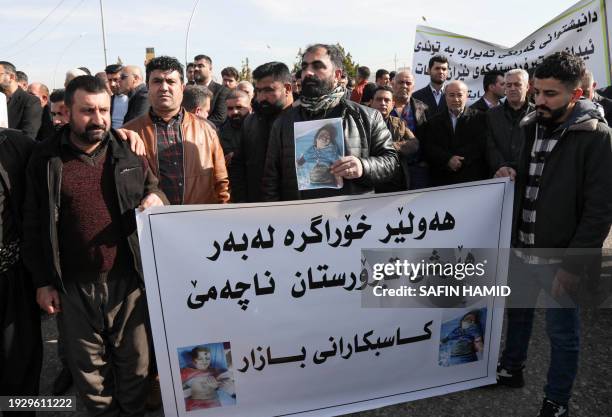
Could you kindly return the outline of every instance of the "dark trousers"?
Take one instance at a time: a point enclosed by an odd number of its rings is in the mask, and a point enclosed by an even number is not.
[[[1,327],[0,338],[0,395],[4,396],[15,395],[24,395],[33,396],[39,394],[39,382],[42,364],[42,341],[40,323],[40,311],[35,300],[35,293],[32,287],[31,281],[20,262],[4,273],[0,274],[0,323]],[[33,416],[35,412],[21,412],[18,414],[24,416],[29,415]]]
[[[149,363],[149,339],[146,327],[147,308],[144,293],[139,284],[139,279],[135,272],[111,273],[108,277],[99,279],[94,282],[78,283],[73,280],[66,280],[66,293],[60,293],[62,311],[59,315],[59,329],[64,342],[66,359],[77,389],[90,414],[94,416],[143,416]]]

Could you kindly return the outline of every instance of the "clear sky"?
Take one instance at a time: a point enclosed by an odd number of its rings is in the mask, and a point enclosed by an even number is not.
[[[341,43],[359,64],[368,66],[374,71],[379,68],[393,69],[411,64],[416,24],[422,24],[507,46],[512,46],[576,2],[572,0],[514,0],[510,1],[478,0],[471,1],[389,0],[228,0],[218,1],[200,0],[193,18],[187,52],[188,59],[201,52],[212,57],[215,76],[219,80],[221,68],[230,65],[240,69],[242,61],[248,57],[251,69],[262,63],[274,60],[283,61],[291,68],[296,59],[298,49],[312,43]],[[42,81],[50,87],[61,87],[67,69],[86,65],[93,73],[104,69],[104,59],[99,0],[0,0],[0,60],[8,60],[29,75],[30,81]],[[185,61],[185,42],[189,18],[196,0],[103,0],[108,63],[115,63],[119,56],[124,64],[143,65],[146,47],[154,47],[156,55],[170,55]]]

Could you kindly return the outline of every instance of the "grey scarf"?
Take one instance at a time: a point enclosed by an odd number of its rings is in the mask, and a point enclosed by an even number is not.
[[[328,110],[336,106],[344,96],[346,94],[346,90],[342,85],[338,85],[332,92],[326,95],[317,97],[306,97],[302,96],[300,99],[300,106],[306,110],[311,113],[317,113]]]

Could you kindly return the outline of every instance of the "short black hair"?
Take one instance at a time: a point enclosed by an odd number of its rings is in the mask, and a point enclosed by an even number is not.
[[[226,98],[226,101],[234,99],[244,98],[248,101],[249,100],[248,96],[249,97],[247,93],[242,90],[236,89],[230,91]]]
[[[113,64],[106,66],[106,67],[104,71],[107,74],[115,74],[119,72],[123,69],[123,66],[120,64]]]
[[[227,76],[231,77],[235,80],[238,81],[239,79],[239,73],[237,69],[233,67],[230,67],[232,66],[224,68],[221,72],[222,77],[223,76]]]
[[[448,60],[446,56],[442,55],[436,55],[429,59],[428,68],[429,70],[433,67],[436,62],[440,63],[444,63],[448,64]]]
[[[186,68],[187,70],[192,67],[195,67],[195,63],[193,62],[189,62],[186,66]]]
[[[213,93],[207,87],[198,85],[189,85],[184,89],[182,105],[187,111],[192,112],[199,106],[202,106],[206,99],[211,100],[213,96]]]
[[[27,84],[28,82],[28,77],[26,73],[22,71],[16,71],[16,79],[18,82],[25,81]]]
[[[76,91],[83,90],[88,93],[95,94],[104,93],[108,94],[105,83],[100,79],[90,75],[82,75],[71,80],[66,87],[64,95],[64,101],[66,106],[70,108],[73,104]]]
[[[325,49],[327,54],[335,68],[343,70],[344,68],[344,55],[340,49],[336,45],[318,43],[313,45],[308,46],[302,55],[302,60],[307,53],[312,53],[319,49]]]
[[[385,75],[391,74],[385,69],[380,69],[376,71],[375,75],[375,79],[377,80],[381,78]]]
[[[184,76],[184,72],[183,65],[176,58],[167,56],[160,56],[152,59],[147,63],[146,68],[146,83],[148,84],[150,75],[153,71],[157,70],[166,71],[178,71],[181,82],[183,84]]]
[[[493,70],[484,74],[483,83],[483,88],[485,93],[490,85],[494,85],[497,81],[497,79],[499,76],[503,77],[505,72],[497,70]]]
[[[15,66],[11,63],[7,61],[0,61],[0,66],[2,66],[6,72],[13,74],[16,74],[17,71]]]
[[[280,81],[284,83],[291,83],[292,80],[290,72],[288,68],[285,64],[281,62],[274,61],[263,64],[259,66],[253,71],[252,76],[255,81],[260,80],[271,75],[275,81]]]
[[[382,91],[388,92],[392,94],[393,97],[394,92],[392,88],[389,86],[378,86],[374,91],[374,96],[375,96],[377,92]]]
[[[557,52],[547,57],[536,67],[534,77],[539,79],[552,78],[561,81],[568,89],[575,89],[580,85],[586,69],[584,61],[579,57],[563,51],[564,52]]]
[[[367,80],[370,77],[371,73],[370,69],[366,66],[359,66],[357,70],[357,74],[362,78]]]
[[[294,76],[296,80],[297,79],[301,79],[302,71],[301,69],[300,69],[296,71]]]
[[[56,89],[50,94],[49,99],[50,103],[55,103],[64,101],[65,91],[64,89]]]
[[[208,65],[212,65],[212,59],[208,56],[203,54],[199,54],[194,57],[194,62],[204,59],[205,60],[210,64]]]
[[[371,101],[374,97],[377,86],[375,83],[367,83],[364,87],[360,104],[367,103]]]
[[[388,74],[390,75],[390,80],[393,81],[393,79],[394,79],[396,75],[396,71],[392,71]]]

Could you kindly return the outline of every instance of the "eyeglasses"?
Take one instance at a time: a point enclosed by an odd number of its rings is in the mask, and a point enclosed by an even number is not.
[[[120,79],[127,79],[129,76],[129,74],[121,74]]]

